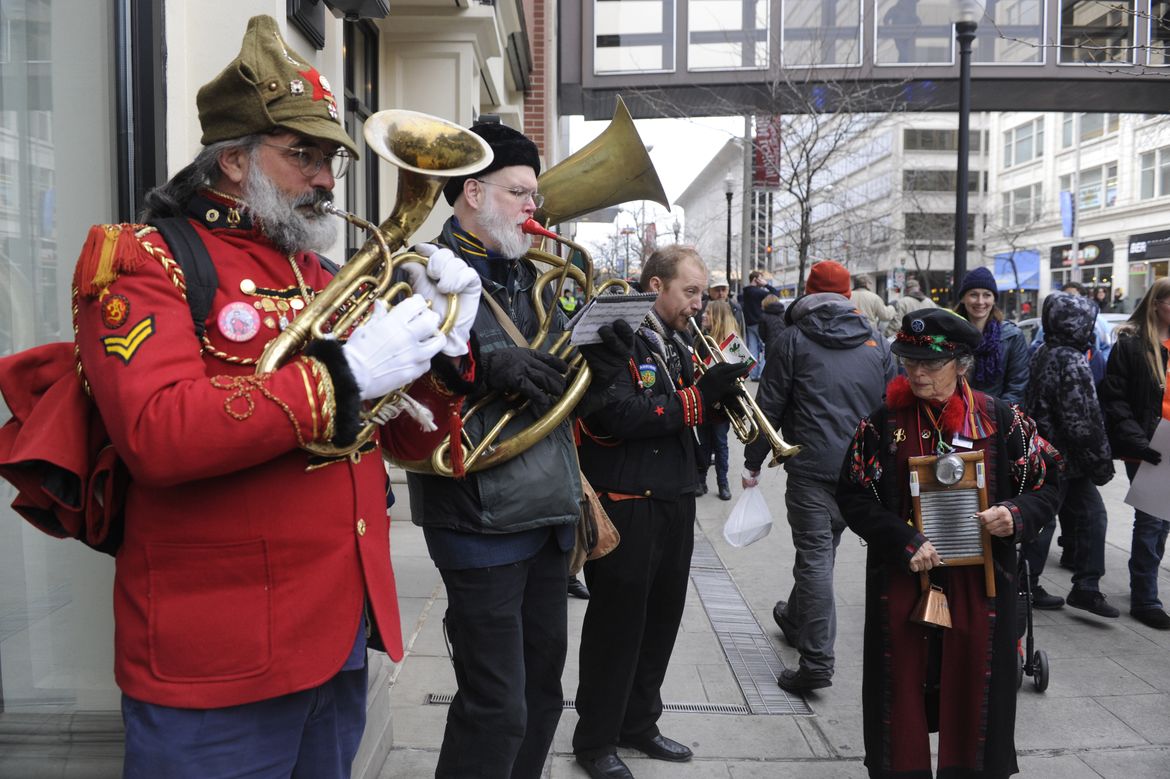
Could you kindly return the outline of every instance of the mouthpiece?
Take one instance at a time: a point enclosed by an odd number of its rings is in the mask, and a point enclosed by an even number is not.
[[[319,200],[314,206],[314,210],[318,213],[323,216],[331,215],[343,217],[344,219],[345,213],[334,206],[332,200]]]
[[[530,218],[521,224],[521,228],[524,233],[543,237],[558,240],[558,236],[545,228],[533,218]]]

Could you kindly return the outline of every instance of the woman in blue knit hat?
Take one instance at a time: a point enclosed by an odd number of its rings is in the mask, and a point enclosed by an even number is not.
[[[964,317],[981,332],[982,340],[975,352],[975,366],[967,378],[972,388],[1012,404],[1021,404],[1029,378],[1027,341],[1022,331],[1013,323],[1005,320],[1004,312],[997,305],[998,289],[994,276],[987,267],[977,267],[968,272],[963,279],[955,312]]]

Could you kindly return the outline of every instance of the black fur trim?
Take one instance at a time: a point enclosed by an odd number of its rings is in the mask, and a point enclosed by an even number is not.
[[[342,343],[331,340],[316,340],[311,342],[305,350],[304,355],[320,360],[329,371],[334,386],[335,408],[334,420],[335,434],[331,443],[337,446],[347,446],[355,441],[362,426],[361,413],[362,403],[357,384],[344,356]]]

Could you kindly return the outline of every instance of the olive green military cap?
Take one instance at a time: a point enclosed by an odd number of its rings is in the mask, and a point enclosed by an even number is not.
[[[337,101],[326,78],[287,45],[280,33],[276,21],[266,14],[250,18],[238,56],[220,73],[197,92],[197,104],[204,145],[273,130],[280,127],[317,139],[335,142],[346,148],[356,157],[358,149],[342,127]]]

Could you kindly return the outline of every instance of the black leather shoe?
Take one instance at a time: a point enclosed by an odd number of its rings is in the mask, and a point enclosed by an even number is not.
[[[586,600],[590,599],[590,593],[585,584],[580,579],[575,576],[570,576],[567,582],[567,591],[569,595],[577,598]]]
[[[818,689],[826,688],[832,686],[832,680],[827,677],[815,677],[807,673],[802,669],[794,670],[786,669],[781,672],[777,679],[778,686],[786,691],[798,694]]]
[[[646,738],[635,740],[619,740],[619,746],[637,750],[654,759],[676,762],[687,762],[694,756],[692,750],[678,742],[660,734],[650,738]]]
[[[709,490],[705,480],[698,483],[698,487],[696,492],[696,496],[702,496],[707,494]]]
[[[583,767],[592,779],[635,779],[626,764],[615,754],[607,754],[594,758],[588,758],[581,755],[576,756],[576,762]]]
[[[788,620],[785,614],[787,603],[784,601],[778,601],[775,605],[772,612],[774,620],[781,630],[784,640],[789,646],[796,647],[796,634],[794,629]]]
[[[1106,596],[1098,591],[1090,591],[1074,588],[1069,594],[1066,600],[1067,605],[1074,608],[1082,609],[1101,617],[1110,618],[1117,618],[1120,614],[1119,610],[1107,602]]]
[[[718,497],[720,500],[727,501],[731,500],[732,494],[728,484],[720,484],[718,490]]]
[[[1170,630],[1170,616],[1161,608],[1153,607],[1151,608],[1139,609],[1131,610],[1131,616],[1151,628],[1162,630]]]
[[[1048,593],[1043,587],[1037,584],[1032,587],[1032,604],[1035,609],[1046,610],[1057,610],[1062,608],[1065,604],[1065,600],[1059,596]]]

